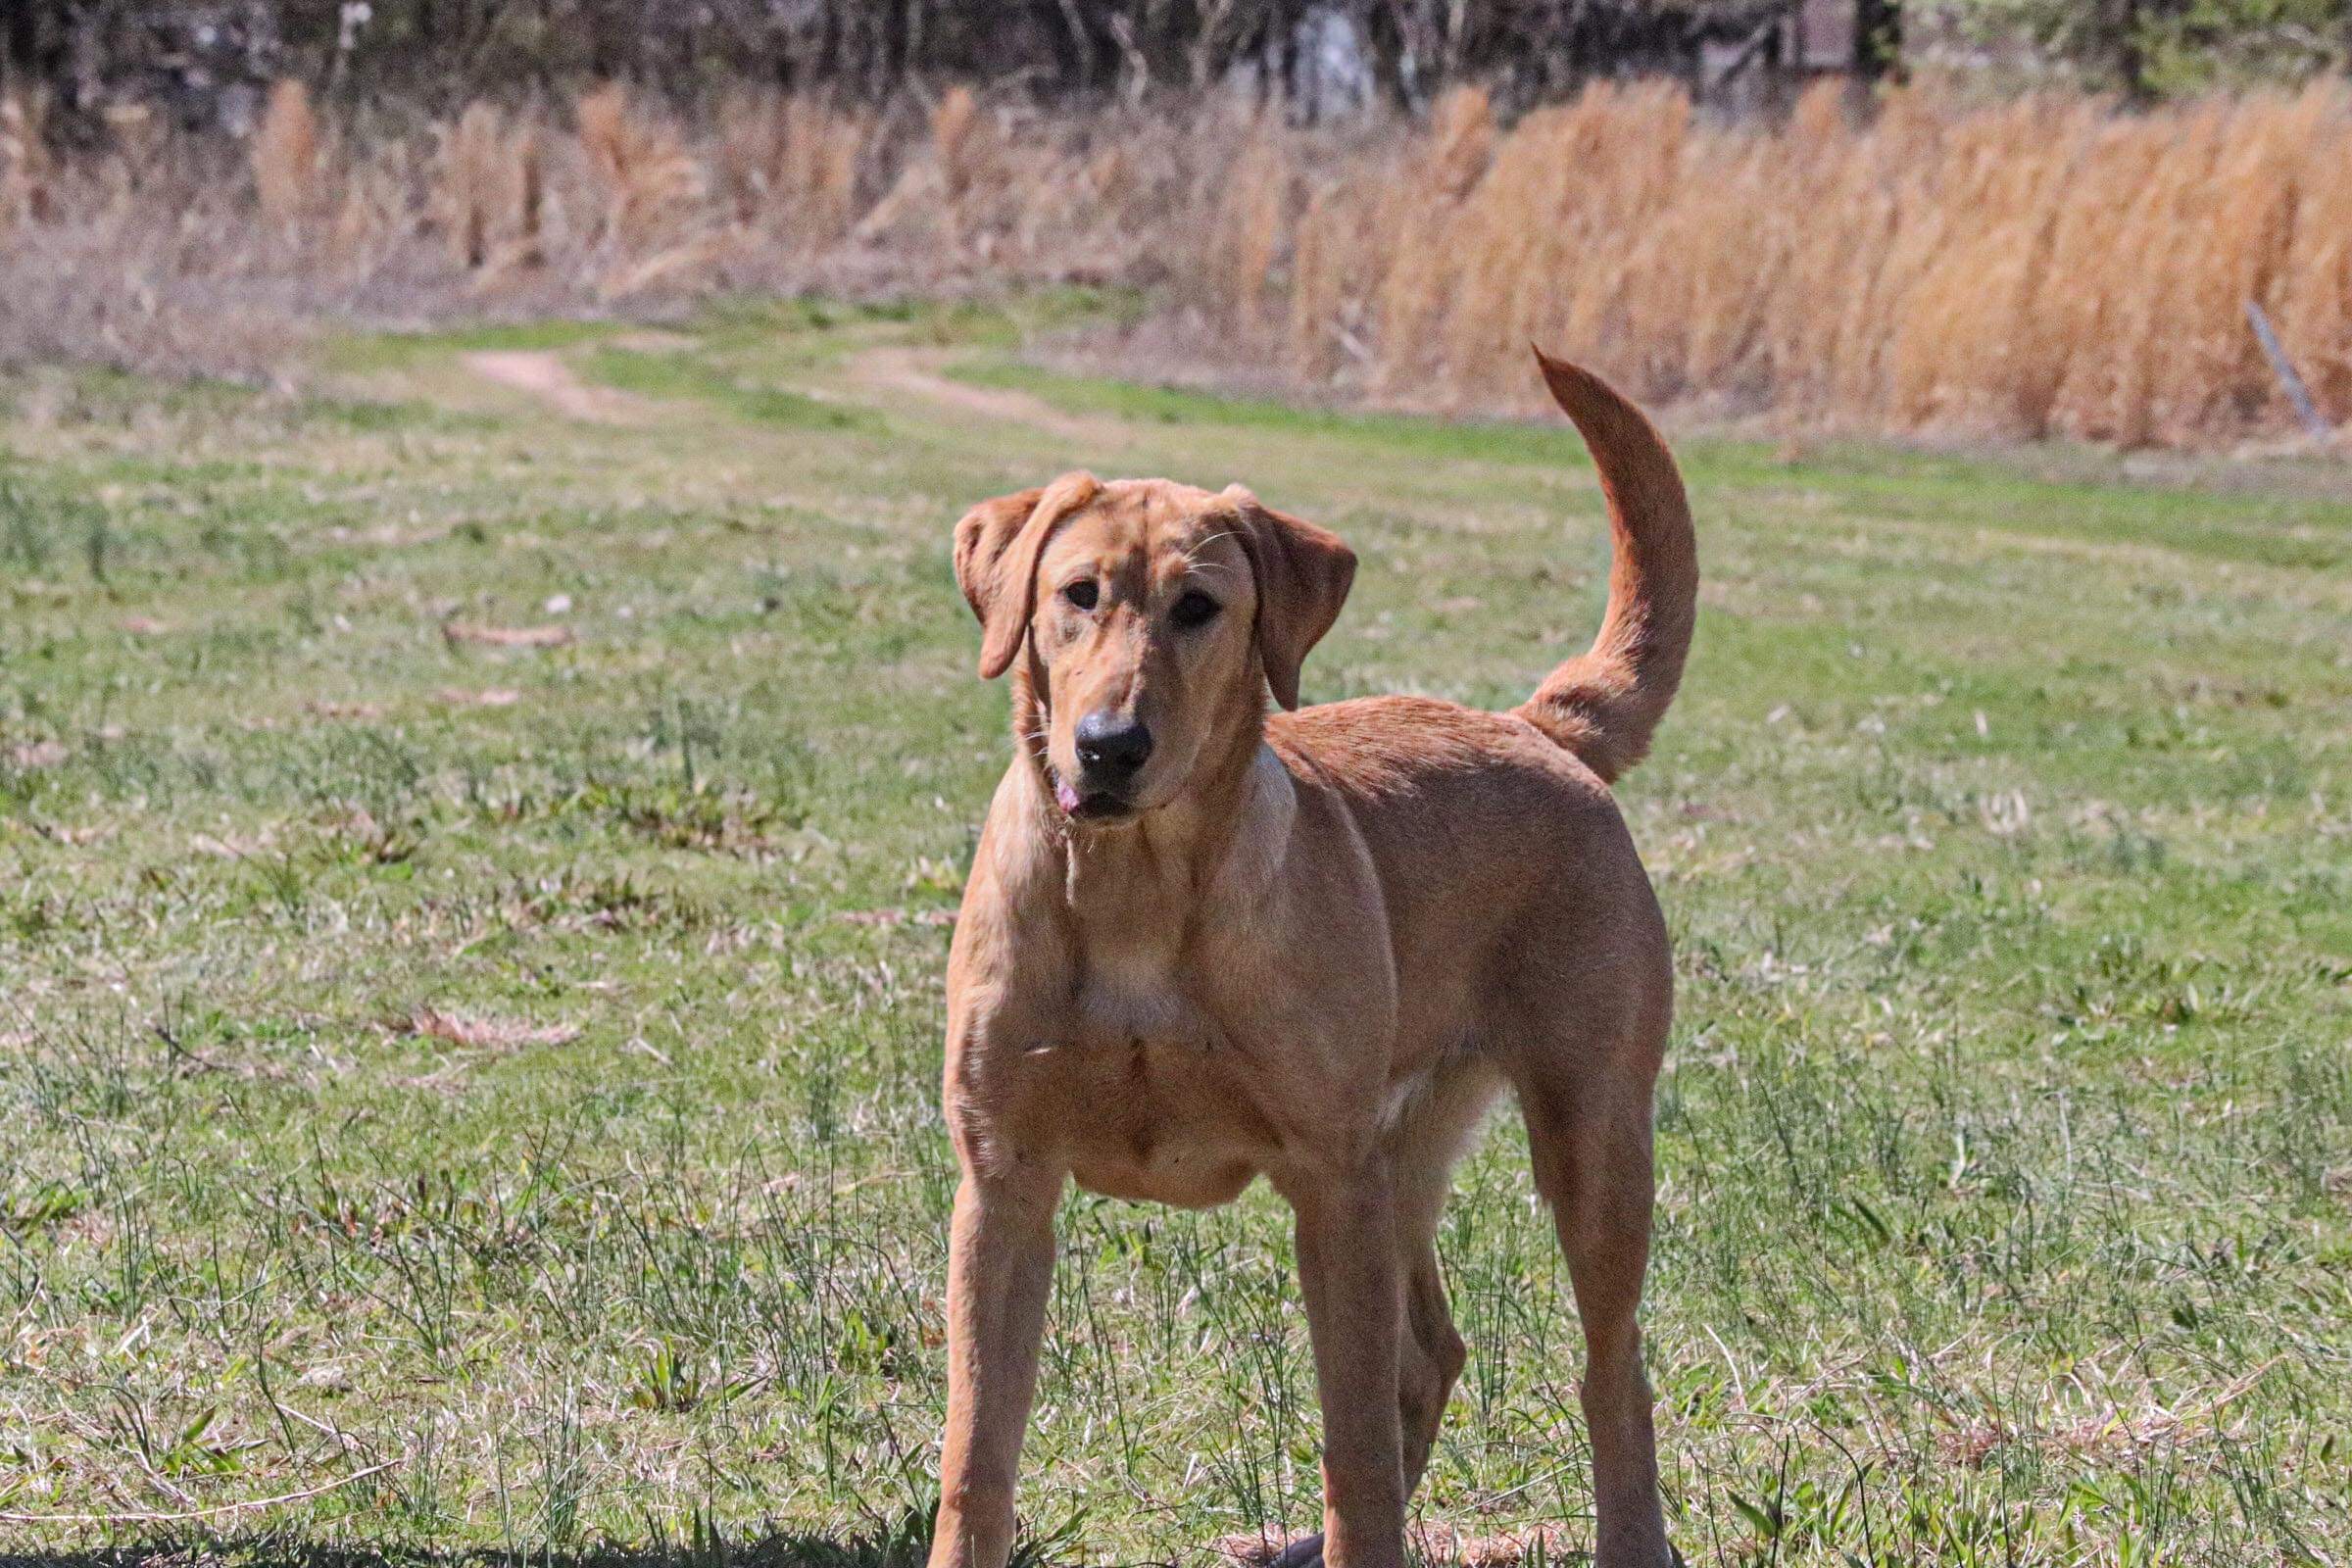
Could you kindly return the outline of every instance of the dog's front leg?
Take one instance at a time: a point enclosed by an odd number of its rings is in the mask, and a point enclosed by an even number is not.
[[[1324,1426],[1325,1528],[1323,1549],[1326,1568],[1398,1568],[1403,1559],[1404,1490],[1397,1382],[1400,1290],[1390,1175],[1375,1162],[1356,1169],[1328,1173],[1284,1187],[1297,1212],[1297,1245]]]
[[[1062,1185],[1062,1172],[1018,1162],[1009,1171],[986,1174],[967,1168],[954,1206],[947,1309],[950,1397],[943,1440],[941,1494],[929,1568],[1004,1568],[1012,1541],[1018,1454],[1033,1396],[1042,1335],[1054,1259],[1054,1215]]]

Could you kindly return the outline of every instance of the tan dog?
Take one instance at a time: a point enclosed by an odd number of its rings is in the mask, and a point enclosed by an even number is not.
[[[1616,550],[1600,636],[1507,715],[1406,696],[1356,700],[1268,716],[1265,693],[1294,709],[1302,661],[1339,615],[1356,561],[1331,532],[1266,508],[1239,486],[1214,494],[1157,479],[1102,483],[1083,472],[974,508],[956,528],[956,574],[984,629],[983,677],[1011,671],[1016,759],[994,795],[950,956],[946,1108],[964,1175],[955,1206],[948,1309],[950,1392],[933,1568],[1004,1568],[1054,1254],[1053,1216],[1065,1181],[1120,1198],[1213,1206],[1264,1173],[1291,1203],[1324,1423],[1325,1536],[1285,1557],[1345,1568],[1395,1568],[1403,1561],[1405,1513],[1463,1360],[1432,1245],[1453,1163],[1501,1089],[1515,1090],[1574,1285],[1590,1361],[1581,1393],[1594,1458],[1599,1564],[1620,1568],[1668,1562],[1637,1323],[1652,1205],[1652,1095],[1672,1009],[1669,945],[1650,887],[1606,784],[1640,759],[1676,689],[1692,628],[1697,571],[1690,516],[1674,461],[1642,414],[1589,372],[1538,355],[1545,380],[1595,455]]]

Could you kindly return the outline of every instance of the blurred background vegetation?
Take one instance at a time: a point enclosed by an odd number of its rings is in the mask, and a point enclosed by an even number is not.
[[[797,92],[819,87],[868,101],[958,83],[1047,96],[1146,94],[1237,81],[1313,112],[1375,98],[1405,110],[1428,106],[1450,85],[1478,83],[1514,111],[1611,75],[1672,74],[1697,95],[1744,105],[1828,72],[1869,80],[1922,67],[1974,69],[2016,79],[2054,79],[2144,97],[2261,82],[2293,82],[2352,65],[2352,5],[2345,0],[709,0],[662,6],[632,0],[229,0],[163,5],[151,0],[15,0],[5,20],[5,73],[15,85],[43,84],[63,105],[100,114],[108,103],[171,95],[186,114],[249,122],[269,82],[286,75],[360,99],[397,98],[438,111],[480,95],[558,91],[589,78],[624,77],[687,96],[720,81],[750,81]]]
[[[2286,439],[2340,445],[2352,384],[2352,0],[712,0],[652,6],[633,0],[20,0],[6,16],[0,163],[0,366],[67,361],[271,383],[301,373],[293,344],[324,321],[398,325],[557,314],[666,318],[720,294],[929,298],[1083,284],[1125,296],[1148,328],[1096,344],[1122,368],[1402,407],[1505,411],[1525,394],[1521,348],[1530,335],[1587,359],[1651,402],[1855,429],[2211,446]]]

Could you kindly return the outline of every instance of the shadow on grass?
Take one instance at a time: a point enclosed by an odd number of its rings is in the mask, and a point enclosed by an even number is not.
[[[933,1536],[930,1510],[911,1510],[865,1533],[835,1536],[771,1529],[756,1534],[731,1535],[698,1517],[682,1539],[661,1535],[645,1543],[447,1548],[354,1542],[319,1543],[289,1532],[166,1534],[88,1548],[19,1551],[0,1544],[0,1568],[923,1568]],[[1006,1568],[1049,1568],[1078,1560],[1081,1517],[1044,1535],[1023,1526]]]
[[[165,1537],[90,1548],[23,1552],[0,1550],[0,1568],[172,1568],[176,1565],[219,1565],[222,1568],[922,1568],[924,1547],[907,1543],[777,1532],[740,1538],[630,1544],[607,1544],[564,1547],[523,1545],[452,1549],[353,1543],[326,1544],[268,1536]]]

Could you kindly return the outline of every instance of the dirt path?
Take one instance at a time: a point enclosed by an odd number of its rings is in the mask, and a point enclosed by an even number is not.
[[[1098,449],[1129,439],[1133,431],[1114,417],[1066,414],[1028,392],[967,385],[940,373],[950,356],[944,351],[891,344],[866,350],[850,360],[846,368],[851,388],[858,395],[884,404],[917,402],[960,414],[1030,428],[1074,445]],[[645,422],[654,406],[634,394],[586,384],[557,353],[541,350],[469,351],[460,358],[465,368],[479,379],[530,395],[565,417],[592,423],[626,424]]]
[[[849,362],[851,380],[863,392],[896,400],[914,399],[995,420],[1025,425],[1070,442],[1096,446],[1125,442],[1134,433],[1120,421],[1108,417],[1068,414],[1028,393],[1007,389],[980,387],[951,379],[938,372],[949,357],[944,352],[902,346],[886,346],[868,350]]]
[[[624,392],[586,385],[557,354],[547,351],[503,350],[468,352],[461,358],[466,369],[485,380],[530,394],[567,417],[592,423],[633,423],[646,413],[642,402]]]

